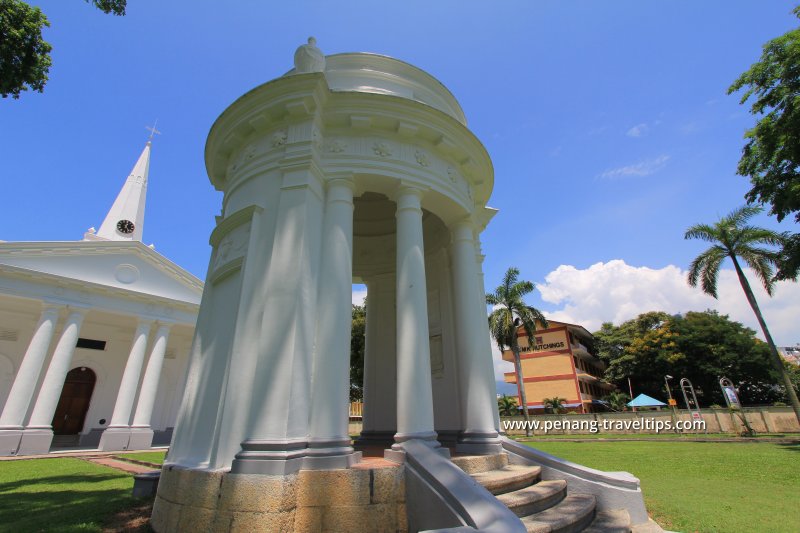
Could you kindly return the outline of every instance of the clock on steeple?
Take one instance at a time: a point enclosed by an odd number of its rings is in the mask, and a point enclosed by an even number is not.
[[[116,227],[119,232],[125,234],[130,234],[134,232],[135,227],[134,223],[128,220],[121,220],[117,223]]]

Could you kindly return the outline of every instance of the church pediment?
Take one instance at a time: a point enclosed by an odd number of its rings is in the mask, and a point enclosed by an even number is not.
[[[171,299],[199,305],[203,287],[200,280],[151,249],[139,242],[102,242],[80,241],[55,243],[45,242],[0,243],[0,266],[4,265],[41,275],[80,281],[102,286]]]

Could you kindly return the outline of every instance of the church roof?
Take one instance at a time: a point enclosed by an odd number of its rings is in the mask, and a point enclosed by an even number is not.
[[[64,284],[76,283],[118,292],[138,293],[142,296],[162,298],[199,307],[203,286],[202,281],[149,247],[138,241],[99,241],[52,242],[0,242],[0,274],[5,273],[11,275],[49,279]]]

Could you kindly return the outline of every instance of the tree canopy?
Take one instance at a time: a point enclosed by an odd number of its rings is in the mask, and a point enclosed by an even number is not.
[[[750,178],[752,187],[746,195],[747,201],[770,204],[770,214],[776,215],[779,221],[792,213],[800,223],[800,27],[764,44],[760,61],[755,63],[730,86],[728,94],[744,89],[741,99],[742,104],[752,100],[750,112],[758,118],[754,127],[745,133],[746,142],[737,169],[738,174]],[[784,249],[778,274],[778,279],[796,279],[800,265],[800,236],[796,235]],[[800,18],[800,6],[792,11]]]
[[[17,100],[21,93],[28,90],[42,92],[48,80],[49,70],[52,63],[50,55],[52,46],[42,38],[42,29],[50,26],[48,19],[38,7],[32,7],[22,0],[0,0],[0,95],[4,98],[11,97]],[[85,0],[105,13],[121,16],[125,14],[127,0]]]
[[[350,357],[350,401],[361,401],[363,397],[364,360],[365,346],[366,308],[366,301],[364,306],[352,304],[352,310],[351,350]]]
[[[769,350],[766,344],[755,337],[755,331],[712,310],[702,312],[689,312],[684,315],[671,315],[661,312],[649,312],[616,326],[607,322],[594,334],[599,356],[608,363],[605,378],[623,388],[627,388],[627,378],[631,379],[635,394],[644,393],[657,398],[667,398],[664,377],[669,374],[678,379],[686,377],[693,383],[702,406],[725,405],[718,381],[724,375],[739,386],[741,399],[746,404],[763,404],[785,399],[784,390],[772,384],[779,382],[777,373],[769,362]],[[673,395],[678,391],[675,381]]]

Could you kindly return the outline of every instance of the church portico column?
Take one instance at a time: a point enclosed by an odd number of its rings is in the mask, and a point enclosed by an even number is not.
[[[438,447],[437,435],[434,429],[433,404],[432,398],[425,266],[421,203],[422,191],[418,188],[402,185],[399,190],[396,201],[397,241],[396,283],[397,341],[397,431],[393,448],[402,448],[401,443],[411,439],[431,440],[433,446]]]
[[[348,431],[348,420],[350,341],[351,332],[353,213],[353,183],[351,179],[335,178],[328,182],[323,226],[321,263],[319,285],[317,334],[312,386],[312,400],[309,430],[308,455],[304,464],[309,468],[328,469],[347,467],[355,461]]]
[[[491,352],[484,350],[486,344],[482,336],[486,329],[481,325],[486,322],[476,297],[479,274],[476,257],[473,226],[467,219],[452,226],[452,243],[451,248],[454,297],[455,333],[458,361],[460,387],[462,394],[462,418],[464,422],[457,446],[458,451],[468,453],[500,453],[501,447],[495,425],[496,397]]]
[[[171,324],[159,324],[156,333],[139,394],[139,398],[134,416],[128,449],[146,449],[151,447],[154,433],[150,425],[153,409],[158,391],[158,386],[163,366]]]
[[[48,453],[53,436],[52,421],[75,350],[81,326],[85,317],[86,309],[70,307],[63,331],[56,346],[49,366],[43,382],[29,422],[23,433],[18,454],[23,455]]]
[[[103,433],[99,445],[100,450],[127,450],[130,436],[130,418],[148,342],[148,337],[153,321],[140,319],[135,332],[132,345],[119,388],[110,423],[108,427]]]
[[[38,323],[15,378],[0,419],[0,455],[15,455],[19,446],[25,417],[33,397],[38,379],[48,352],[59,315],[60,306],[45,304]]]

